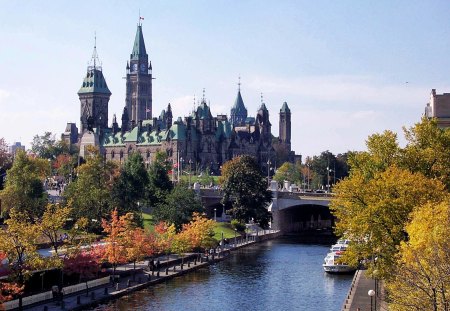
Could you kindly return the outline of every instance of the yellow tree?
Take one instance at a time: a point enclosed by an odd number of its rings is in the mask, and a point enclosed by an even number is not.
[[[415,210],[412,214],[412,221],[407,225],[406,230],[409,236],[409,240],[401,244],[395,276],[392,281],[388,283],[389,301],[389,309],[394,311],[425,310],[450,310],[450,236],[447,231],[450,226],[450,206],[448,202],[438,204],[427,204]]]
[[[52,247],[54,251],[54,256],[59,257],[59,248],[64,242],[61,237],[61,233],[63,228],[66,223],[68,218],[72,211],[71,207],[63,207],[58,204],[54,204],[48,203],[45,210],[43,215],[38,223],[38,227],[43,236],[49,240]]]
[[[362,259],[377,259],[369,264],[369,272],[377,270],[378,276],[382,278],[389,276],[395,266],[395,257],[399,243],[407,239],[405,228],[411,213],[417,206],[421,206],[429,202],[438,203],[445,201],[447,197],[444,185],[437,180],[431,180],[419,173],[413,173],[393,166],[384,171],[378,172],[373,172],[373,178],[367,180],[364,174],[355,172],[348,178],[339,183],[335,188],[336,195],[332,201],[330,207],[333,213],[337,217],[336,232],[338,236],[344,236],[352,241],[343,258],[349,263],[355,265]]]
[[[132,229],[132,220],[133,215],[130,213],[119,217],[116,208],[111,214],[111,220],[102,219],[102,226],[104,233],[106,233],[105,241],[104,254],[104,259],[111,263],[113,267],[113,275],[114,277],[117,264],[125,262],[127,258],[126,255],[126,239],[127,231]]]
[[[35,224],[30,224],[24,220],[28,217],[22,213],[17,212],[15,209],[10,209],[10,216],[11,218],[6,221],[7,227],[0,231],[0,253],[4,254],[8,260],[9,267],[12,273],[11,276],[17,283],[19,287],[23,287],[26,277],[35,269],[44,267],[44,263],[42,259],[38,254],[36,246],[37,240],[40,235],[39,230]],[[20,296],[19,304],[21,305],[21,296]]]
[[[176,234],[173,239],[171,246],[171,250],[182,258],[182,264],[184,264],[184,254],[192,249],[192,242],[188,233],[184,230],[182,230],[182,231]]]
[[[193,213],[192,219],[190,223],[183,226],[183,230],[182,232],[188,236],[193,249],[196,248],[205,249],[216,246],[217,242],[214,238],[214,233],[215,221],[209,219],[204,215],[197,213]]]
[[[159,253],[164,253],[168,256],[167,259],[169,259],[169,255],[172,248],[172,244],[175,236],[176,234],[176,230],[175,225],[171,224],[167,224],[166,222],[161,222],[156,225],[154,229],[156,236],[156,242],[157,248]]]

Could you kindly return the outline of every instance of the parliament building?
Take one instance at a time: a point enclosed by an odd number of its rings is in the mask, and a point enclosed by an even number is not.
[[[80,156],[84,157],[86,145],[96,145],[106,159],[123,163],[132,152],[139,152],[147,165],[151,163],[156,153],[160,151],[165,152],[172,163],[194,170],[209,170],[214,173],[218,173],[222,164],[236,156],[243,155],[250,155],[256,158],[263,172],[268,172],[269,168],[283,163],[277,163],[277,153],[282,153],[291,163],[299,159],[291,149],[291,112],[286,101],[282,104],[279,113],[279,138],[273,136],[267,106],[262,102],[254,117],[249,116],[241,94],[240,85],[229,117],[225,115],[213,116],[204,96],[191,115],[174,119],[170,102],[158,117],[153,116],[152,89],[152,66],[147,53],[141,24],[138,24],[130,59],[126,65],[126,94],[125,105],[119,121],[115,114],[110,126],[108,123],[108,104],[111,94],[99,63],[95,45],[93,56],[78,93],[80,102],[80,128],[78,129],[75,123],[68,123],[62,138],[72,144],[77,144],[80,149]]]

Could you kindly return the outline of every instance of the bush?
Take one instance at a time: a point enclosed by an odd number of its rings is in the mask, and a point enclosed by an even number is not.
[[[231,226],[236,230],[239,232],[244,232],[246,228],[245,224],[236,219],[233,219],[231,222]]]

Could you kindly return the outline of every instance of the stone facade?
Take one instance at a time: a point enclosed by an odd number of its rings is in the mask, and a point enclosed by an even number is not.
[[[430,101],[427,105],[425,109],[425,116],[429,118],[436,118],[438,126],[442,128],[450,128],[450,93],[436,94],[436,90],[432,89],[430,96]]]
[[[143,156],[146,166],[152,162],[157,152],[162,151],[166,153],[170,161],[181,169],[198,170],[209,170],[216,174],[220,173],[221,165],[234,157],[245,154],[256,158],[264,172],[268,171],[268,165],[275,162],[275,152],[272,143],[283,144],[294,160],[295,153],[291,151],[291,112],[286,102],[280,110],[280,139],[273,137],[269,117],[269,112],[263,101],[255,117],[248,117],[240,89],[240,83],[236,100],[231,110],[230,119],[225,115],[212,116],[209,105],[203,95],[201,102],[189,116],[173,121],[172,110],[170,105],[157,117],[152,117],[152,81],[151,63],[148,58],[142,33],[142,26],[138,25],[132,53],[127,64],[126,99],[120,126],[115,114],[111,126],[107,127],[107,106],[111,93],[107,87],[101,69],[96,64],[89,66],[79,93],[81,110],[79,144],[80,150],[91,144],[98,146],[106,159],[123,163],[130,154],[137,151]],[[75,124],[68,124],[63,138],[72,143],[77,136]]]

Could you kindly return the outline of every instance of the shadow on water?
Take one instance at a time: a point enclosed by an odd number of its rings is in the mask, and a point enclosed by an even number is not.
[[[322,262],[331,244],[323,245],[311,243],[300,243],[298,237],[286,237],[280,239],[268,241],[233,252],[230,258],[206,268],[146,289],[97,308],[95,310],[209,310],[319,310],[340,310],[352,279],[352,275],[328,275],[323,271]]]

